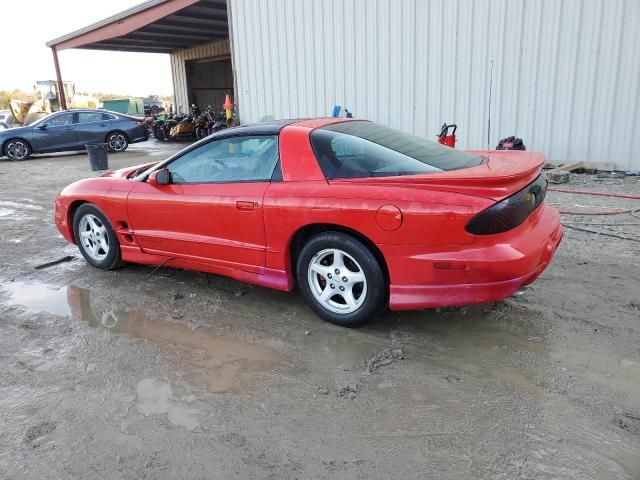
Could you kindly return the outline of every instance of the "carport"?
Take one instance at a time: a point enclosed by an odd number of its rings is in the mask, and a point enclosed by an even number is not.
[[[228,6],[226,0],[150,0],[139,5],[81,29],[55,39],[46,44],[52,51],[57,80],[60,86],[63,79],[58,59],[58,51],[75,48],[97,50],[170,54],[174,91],[174,98],[177,109],[188,109],[192,102],[202,106],[211,105],[220,106],[225,94],[234,94],[234,80],[231,58]],[[63,109],[67,109],[67,100],[62,89],[58,88],[61,93],[60,103]]]

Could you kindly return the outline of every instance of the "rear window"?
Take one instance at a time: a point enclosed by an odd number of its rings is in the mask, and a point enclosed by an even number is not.
[[[80,112],[78,115],[78,123],[86,123],[97,122],[102,120],[102,114],[100,113],[88,112]]]
[[[311,143],[321,168],[327,179],[413,175],[468,168],[479,165],[485,160],[481,157],[459,150],[453,149],[425,139],[370,122],[362,121],[352,121],[339,123],[316,129],[310,135]]]

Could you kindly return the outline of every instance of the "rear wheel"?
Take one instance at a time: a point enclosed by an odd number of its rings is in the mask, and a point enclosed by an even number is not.
[[[157,140],[164,141],[165,139],[165,133],[164,129],[161,125],[157,125],[153,127],[153,133]]]
[[[109,151],[114,152],[121,152],[125,151],[128,147],[128,139],[126,135],[122,132],[112,132],[107,135],[106,140],[108,147]]]
[[[24,140],[20,139],[11,139],[6,142],[4,149],[4,155],[8,158],[13,161],[20,161],[25,160],[29,158],[32,152],[30,145]]]
[[[98,208],[91,204],[83,204],[75,211],[73,225],[76,242],[82,254],[89,264],[97,268],[104,270],[112,270],[117,268],[122,265],[121,253],[119,243],[115,231],[106,217]]]
[[[312,237],[302,249],[297,262],[297,277],[300,289],[306,301],[316,314],[325,320],[344,327],[356,327],[365,324],[382,311],[386,305],[386,287],[383,272],[377,260],[370,250],[360,241],[348,235],[338,232],[327,232]]]

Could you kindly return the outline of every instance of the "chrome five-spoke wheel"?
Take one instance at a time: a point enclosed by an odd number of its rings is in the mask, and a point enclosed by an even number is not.
[[[382,263],[373,252],[375,247],[367,245],[347,233],[334,231],[324,231],[316,234],[305,240],[296,260],[296,277],[302,294],[309,305],[320,317],[334,324],[347,327],[357,327],[369,322],[383,310],[387,303],[388,291],[384,272],[381,267]]]
[[[105,226],[99,218],[91,213],[87,213],[80,218],[79,227],[80,243],[85,253],[92,259],[98,262],[102,261],[108,256],[110,247],[108,234]]]
[[[341,250],[335,249],[325,249],[319,252],[314,256],[309,264],[308,273],[308,281],[311,292],[319,303],[332,312],[346,314],[355,312],[364,303],[367,293],[367,281],[362,268],[352,256]]]

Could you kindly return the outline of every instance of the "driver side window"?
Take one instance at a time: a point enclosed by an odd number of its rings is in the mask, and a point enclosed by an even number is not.
[[[64,114],[58,115],[46,121],[47,126],[52,127],[58,126],[71,125],[72,123],[72,114],[68,113],[70,114]]]
[[[227,138],[207,143],[185,154],[169,164],[167,168],[171,173],[173,183],[181,184],[245,182],[253,182],[270,181],[278,160],[278,135],[264,135],[262,136],[248,136]]]

